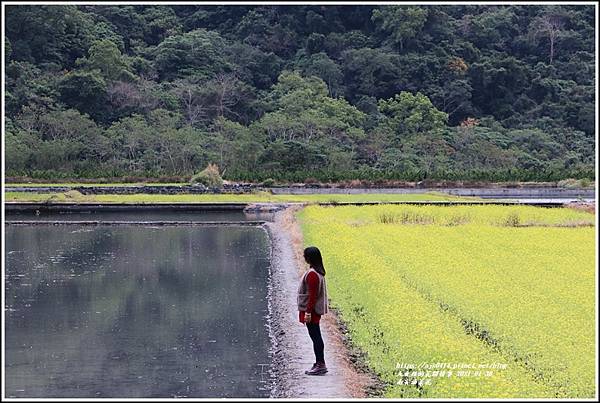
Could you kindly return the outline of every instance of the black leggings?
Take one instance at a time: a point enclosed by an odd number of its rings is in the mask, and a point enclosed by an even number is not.
[[[316,358],[316,362],[320,362],[324,363],[324,343],[321,334],[320,329],[320,325],[316,323],[312,323],[308,322],[310,323],[306,323],[311,340],[312,338],[314,353]]]

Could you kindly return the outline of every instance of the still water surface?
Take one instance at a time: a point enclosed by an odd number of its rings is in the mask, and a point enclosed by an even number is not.
[[[269,395],[268,385],[269,353],[267,293],[269,258],[269,239],[261,227],[157,227],[19,226],[6,225],[5,229],[6,241],[6,397],[265,397]]]

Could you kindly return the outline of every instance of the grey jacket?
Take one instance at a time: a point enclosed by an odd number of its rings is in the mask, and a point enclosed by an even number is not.
[[[317,296],[314,307],[314,312],[317,314],[322,315],[328,312],[328,302],[326,281],[324,276],[317,272],[314,268],[310,268],[310,270],[307,270],[302,277],[298,289],[297,303],[299,311],[306,311],[308,300],[308,284],[306,279],[309,272],[313,271],[319,276],[319,284],[317,294]]]

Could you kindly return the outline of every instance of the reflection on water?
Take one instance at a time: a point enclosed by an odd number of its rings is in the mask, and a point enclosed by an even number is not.
[[[6,397],[268,397],[268,365],[269,361],[267,319],[268,238],[264,230],[256,227],[84,227],[7,226],[6,231]]]
[[[140,210],[107,211],[90,209],[83,211],[58,211],[54,212],[40,211],[37,215],[35,211],[26,211],[22,212],[14,211],[5,211],[5,216],[7,221],[12,221],[16,220],[21,221],[41,220],[58,221],[193,221],[197,222],[210,221],[253,221],[257,220],[266,221],[272,221],[274,213],[245,213],[241,210],[220,211],[200,210],[196,211]]]

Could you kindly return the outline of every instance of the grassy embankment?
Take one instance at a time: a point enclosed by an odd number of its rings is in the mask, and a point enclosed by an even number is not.
[[[476,397],[480,398],[593,397],[595,388],[595,227],[591,226],[595,222],[593,214],[569,209],[551,209],[523,206],[384,206],[307,206],[298,215],[306,245],[317,245],[323,251],[330,297],[348,327],[352,341],[367,354],[367,364],[388,383],[386,397]],[[395,368],[397,363],[424,363],[508,364],[505,370],[479,368],[480,376],[458,376],[458,368],[450,376],[432,377],[432,373],[415,377]],[[413,379],[432,379],[430,384],[412,385]]]
[[[304,195],[282,194],[272,194],[264,191],[244,194],[178,194],[174,195],[152,194],[132,194],[84,195],[76,191],[48,193],[13,192],[7,191],[5,195],[5,201],[36,202],[87,202],[110,203],[178,203],[241,202],[249,203],[254,202],[303,202],[307,203],[330,202],[348,202],[431,201],[458,200],[480,200],[476,198],[470,198],[454,196],[436,192],[413,194],[310,194]]]

